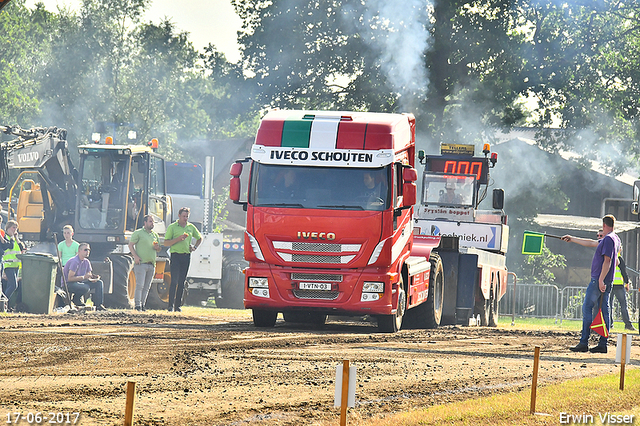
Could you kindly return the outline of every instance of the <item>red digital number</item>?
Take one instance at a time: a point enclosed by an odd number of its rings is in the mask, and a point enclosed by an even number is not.
[[[482,162],[459,161],[449,160],[445,162],[443,173],[460,174],[475,174],[477,179],[480,180],[482,171]]]

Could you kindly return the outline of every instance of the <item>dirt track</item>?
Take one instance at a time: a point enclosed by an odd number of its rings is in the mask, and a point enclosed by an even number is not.
[[[359,424],[360,419],[477,396],[526,388],[530,385],[534,346],[542,346],[539,383],[619,371],[614,363],[615,346],[605,355],[570,353],[567,348],[576,343],[576,333],[513,330],[509,325],[496,329],[472,327],[449,327],[436,330],[409,330],[394,334],[379,334],[373,323],[330,320],[322,331],[290,325],[279,319],[275,329],[257,329],[252,326],[249,312],[190,308],[186,314],[142,313],[127,311],[50,316],[12,315],[0,317],[0,363],[0,421],[6,422],[8,413],[55,413],[80,412],[80,425],[121,425],[124,417],[126,384],[129,379],[137,383],[135,425],[326,425],[338,423],[338,409],[333,408],[335,367],[347,358],[357,367],[357,407],[350,410],[350,424]],[[637,359],[640,349],[634,340],[632,358]]]

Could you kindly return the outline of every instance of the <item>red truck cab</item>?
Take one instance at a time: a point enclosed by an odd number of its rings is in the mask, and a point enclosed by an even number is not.
[[[273,111],[263,117],[249,158],[236,162],[231,169],[230,198],[246,210],[245,258],[248,262],[244,293],[244,308],[252,309],[254,324],[260,327],[273,327],[278,313],[283,313],[285,321],[323,324],[328,314],[377,317],[380,330],[393,332],[399,330],[406,309],[426,300],[430,268],[428,252],[421,257],[410,257],[413,229],[413,207],[416,201],[415,138],[415,118],[410,114],[392,114],[363,112]]]

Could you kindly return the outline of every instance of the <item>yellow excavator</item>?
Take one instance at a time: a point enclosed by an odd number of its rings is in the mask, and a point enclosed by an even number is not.
[[[165,191],[165,161],[152,146],[135,145],[93,144],[78,146],[80,161],[77,170],[71,160],[66,139],[67,131],[56,127],[24,129],[17,126],[0,126],[0,134],[7,135],[12,139],[0,142],[0,189],[9,188],[8,205],[9,218],[17,220],[24,240],[36,242],[51,242],[54,235],[59,235],[63,226],[69,224],[74,227],[76,240],[90,243],[92,247],[91,258],[94,268],[103,279],[107,288],[105,302],[112,307],[130,307],[135,286],[131,274],[133,263],[125,248],[132,232],[142,226],[142,218],[149,213],[154,219],[156,232],[162,235],[171,219],[171,200]],[[152,292],[150,298],[159,296],[158,300],[149,300],[152,305],[165,306],[161,300],[165,285],[163,263],[158,261],[159,288]],[[9,176],[12,171],[20,173],[14,178]]]

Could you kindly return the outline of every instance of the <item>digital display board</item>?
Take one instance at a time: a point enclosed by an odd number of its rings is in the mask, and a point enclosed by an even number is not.
[[[427,156],[426,170],[432,172],[452,174],[456,174],[475,175],[478,182],[482,184],[488,184],[488,159],[481,157],[465,157],[433,156]]]

